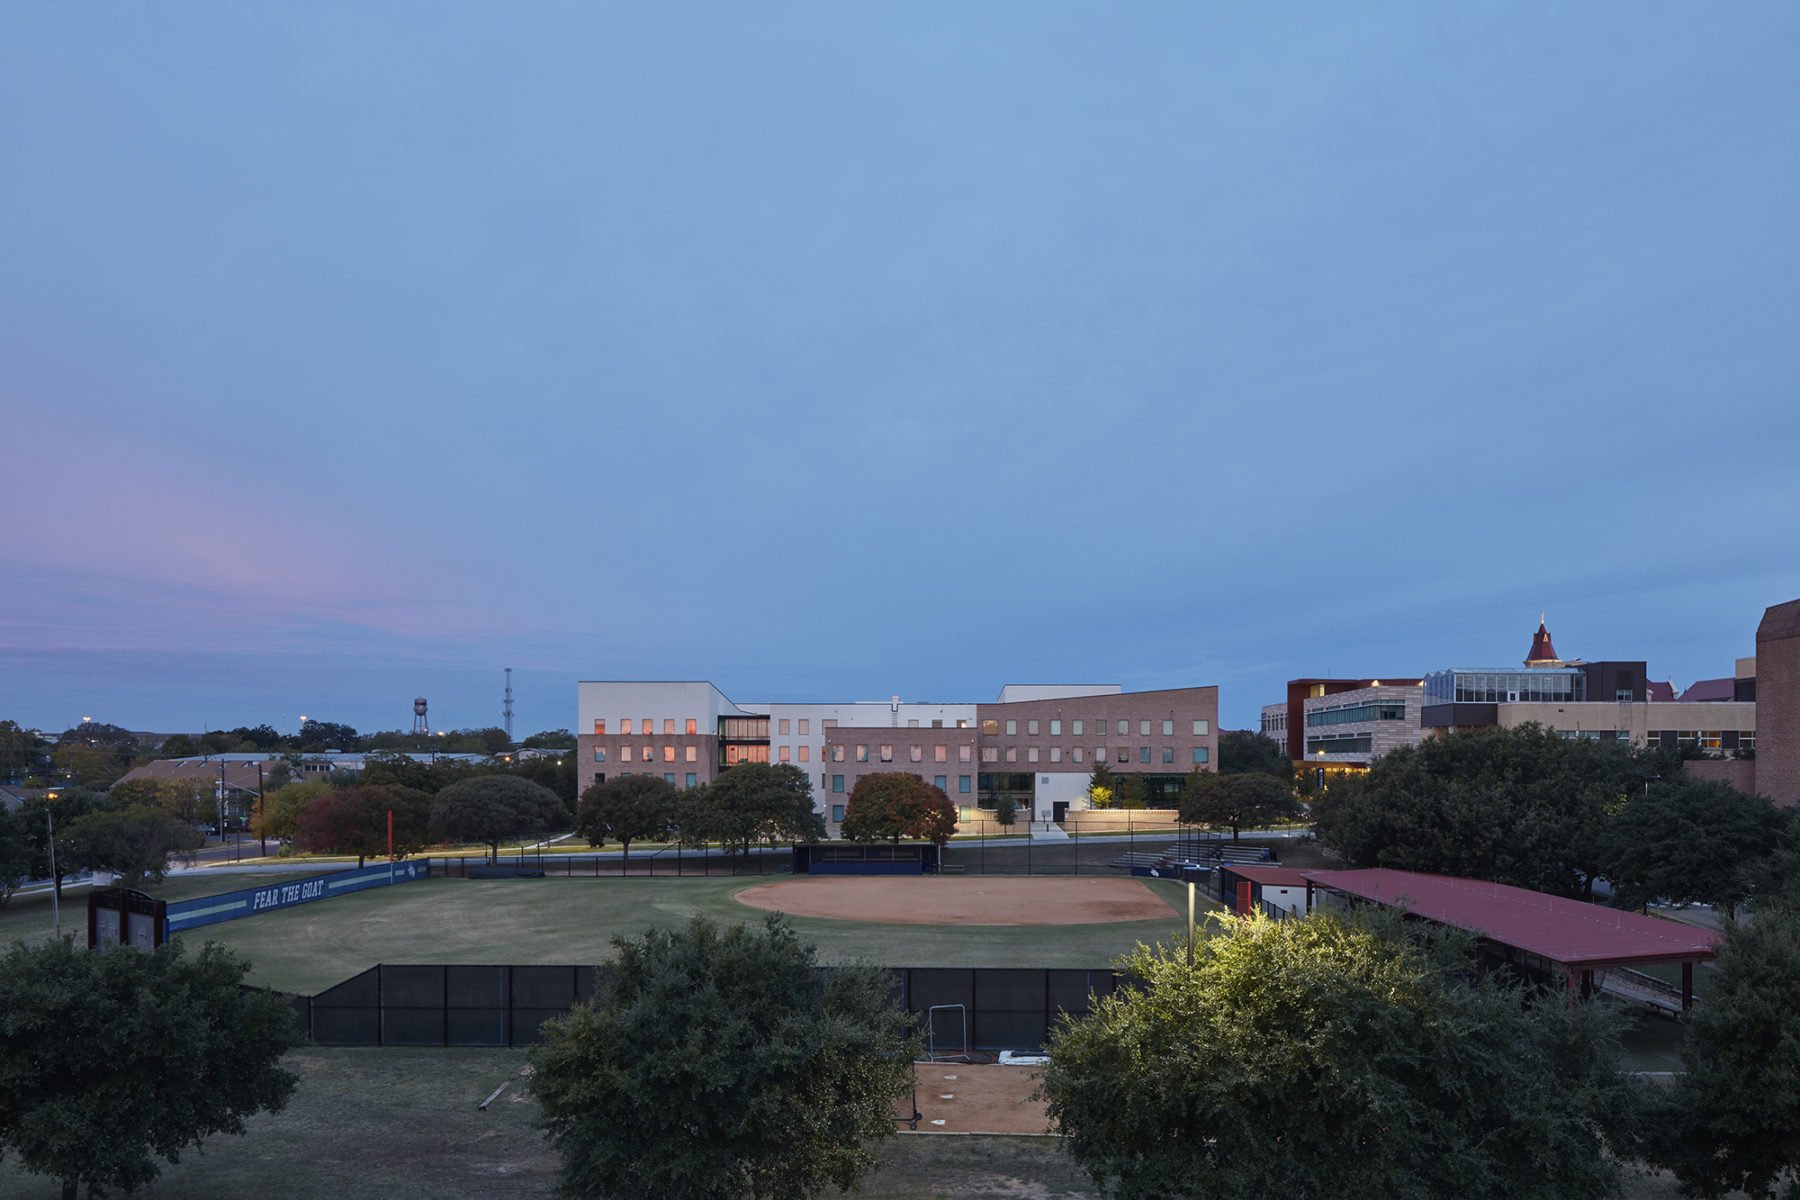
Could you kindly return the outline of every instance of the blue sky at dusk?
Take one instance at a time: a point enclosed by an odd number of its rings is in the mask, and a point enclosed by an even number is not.
[[[331,718],[365,729],[405,727],[421,694],[440,728],[498,723],[503,667],[515,667],[518,733],[573,724],[577,679],[706,678],[738,700],[990,700],[1005,682],[1114,681],[1133,689],[1219,684],[1224,726],[1247,726],[1293,675],[1392,675],[1522,660],[1541,609],[1564,656],[1640,659],[1679,685],[1732,672],[1766,606],[1799,597],[1800,359],[1800,7],[1784,3],[1400,4],[461,5],[433,4],[5,6],[0,19],[0,715],[55,732],[86,716],[159,732]]]

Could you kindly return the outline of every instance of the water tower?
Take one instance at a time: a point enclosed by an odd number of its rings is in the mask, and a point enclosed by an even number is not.
[[[413,724],[413,733],[428,735],[430,731],[427,717],[428,705],[425,697],[416,697],[413,702],[414,719]]]

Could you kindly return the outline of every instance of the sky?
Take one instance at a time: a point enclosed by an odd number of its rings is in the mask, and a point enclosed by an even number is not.
[[[504,668],[514,668],[516,734],[573,725],[579,679],[709,679],[735,700],[992,700],[1004,683],[1106,682],[1134,689],[1219,685],[1222,727],[1250,727],[1292,676],[1378,677],[1521,662],[1542,611],[1564,657],[1639,659],[1679,685],[1732,673],[1766,607],[1799,597],[1800,287],[1800,5],[1331,3],[425,4],[0,6],[0,717],[57,732],[85,716],[160,733],[322,720],[405,729],[421,695],[436,729],[499,724]]]

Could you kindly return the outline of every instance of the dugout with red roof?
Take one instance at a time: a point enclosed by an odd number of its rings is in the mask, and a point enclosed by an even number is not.
[[[1682,964],[1682,1010],[1691,1006],[1693,963],[1713,960],[1719,933],[1676,922],[1495,883],[1390,869],[1318,870],[1300,872],[1311,885],[1362,901],[1403,908],[1411,915],[1461,929],[1504,951],[1502,957],[1543,968],[1552,964],[1567,978],[1572,999],[1579,983],[1588,986],[1596,969],[1668,963]]]

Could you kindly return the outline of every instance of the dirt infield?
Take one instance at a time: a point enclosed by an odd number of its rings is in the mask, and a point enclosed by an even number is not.
[[[751,887],[736,893],[736,899],[749,906],[802,916],[873,922],[945,925],[1068,925],[1163,919],[1176,915],[1172,907],[1137,880],[1121,878],[1086,879],[1072,878],[946,878],[939,876],[831,876],[789,880]]]
[[[1032,1067],[922,1062],[915,1064],[920,1132],[1042,1134],[1049,1131],[1044,1102],[1031,1098],[1038,1081],[1038,1071]],[[902,1099],[898,1115],[908,1117],[909,1096]]]

